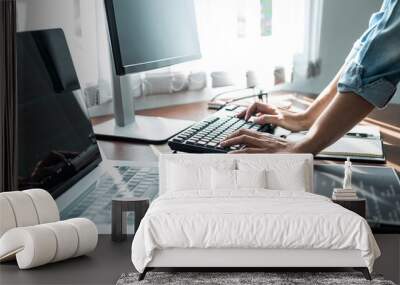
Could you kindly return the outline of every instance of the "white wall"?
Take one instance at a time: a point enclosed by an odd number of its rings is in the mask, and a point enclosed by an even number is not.
[[[285,88],[288,89],[313,93],[319,93],[329,82],[335,75],[344,61],[354,42],[363,32],[367,28],[370,15],[380,9],[383,0],[324,0],[321,36],[321,50],[320,48],[322,63],[321,74],[317,77],[309,80],[301,81],[286,85]],[[400,92],[397,92],[391,103],[400,103]]]
[[[91,84],[97,84],[98,77],[97,58],[97,49],[95,2],[100,0],[86,0],[82,1],[78,0],[17,0],[17,7],[18,31],[57,28],[61,28],[64,30],[71,53],[78,77],[83,88]]]

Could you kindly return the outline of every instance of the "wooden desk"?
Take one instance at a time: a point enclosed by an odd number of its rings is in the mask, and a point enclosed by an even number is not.
[[[400,173],[400,105],[391,104],[385,110],[374,110],[363,122],[380,127],[384,143],[384,149],[387,159],[387,166],[393,167]],[[152,161],[157,161],[157,157],[154,153],[152,149],[148,144],[119,142],[115,141],[99,141],[99,144],[108,159],[117,160]],[[205,102],[194,103],[176,106],[166,107],[149,110],[139,111],[138,114],[152,116],[160,116],[169,118],[184,119],[198,121],[210,115],[213,111],[208,110],[206,101]],[[113,116],[104,116],[92,120],[94,124],[110,120]],[[299,103],[306,105],[313,101],[308,97],[300,96]]]

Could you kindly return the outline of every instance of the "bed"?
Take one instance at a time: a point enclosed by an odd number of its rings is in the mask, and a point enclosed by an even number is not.
[[[132,261],[135,267],[141,274],[139,279],[143,279],[147,271],[156,268],[182,268],[186,267],[225,268],[236,268],[241,271],[245,268],[298,267],[351,267],[362,271],[366,278],[370,279],[374,261],[381,254],[366,220],[350,211],[334,203],[328,198],[313,194],[313,157],[307,154],[229,155],[174,155],[160,156],[160,195],[151,205],[135,234],[132,246]]]

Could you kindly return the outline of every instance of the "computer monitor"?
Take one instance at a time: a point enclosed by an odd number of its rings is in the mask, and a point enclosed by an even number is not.
[[[195,12],[193,0],[105,0],[105,5],[113,62],[113,86],[115,121],[109,121],[95,126],[96,137],[106,139],[139,140],[155,143],[164,142],[182,130],[190,126],[193,122],[153,117],[135,116],[134,111],[133,96],[122,92],[121,81],[125,75],[140,72],[156,69],[201,58],[197,29]]]

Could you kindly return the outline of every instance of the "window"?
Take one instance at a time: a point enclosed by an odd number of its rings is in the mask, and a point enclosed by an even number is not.
[[[295,63],[301,66],[295,70],[301,71],[304,64],[308,66],[309,60],[316,60],[319,55],[319,45],[320,19],[321,9],[323,0],[195,0],[199,35],[203,58],[195,64],[188,64],[193,68],[209,71],[221,70],[230,72],[237,82],[243,81],[245,72],[249,70],[254,70],[263,75],[263,81],[271,84],[274,67],[280,66],[290,71]]]
[[[260,14],[260,18],[261,36],[271,36],[272,34],[272,0],[260,0],[260,7],[261,5]]]

